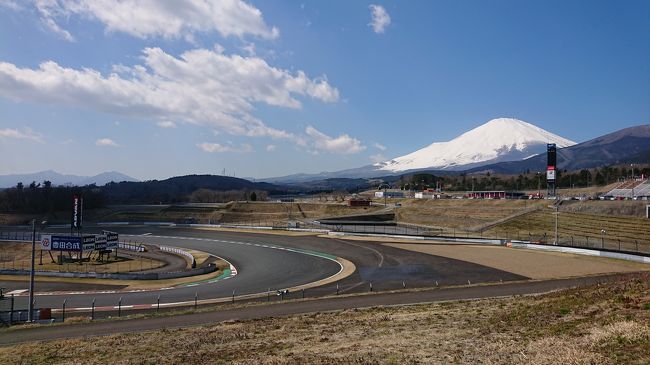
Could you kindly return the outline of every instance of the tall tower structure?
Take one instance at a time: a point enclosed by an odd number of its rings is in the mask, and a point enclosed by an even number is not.
[[[556,144],[550,142],[547,146],[547,175],[546,173],[548,190],[547,195],[550,197],[555,197],[556,193],[556,167],[557,163],[556,152]]]

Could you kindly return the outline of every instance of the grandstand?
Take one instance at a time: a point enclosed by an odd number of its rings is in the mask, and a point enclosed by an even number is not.
[[[627,180],[623,182],[618,186],[606,194],[605,195],[606,197],[635,199],[643,198],[647,199],[650,198],[650,180],[646,179],[637,179],[635,180]]]

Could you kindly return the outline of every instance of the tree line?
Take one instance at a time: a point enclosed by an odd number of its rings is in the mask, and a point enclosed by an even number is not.
[[[546,171],[538,172],[527,171],[517,175],[498,175],[489,173],[468,175],[464,173],[453,175],[439,176],[428,173],[417,173],[402,176],[393,184],[395,188],[400,188],[406,190],[417,190],[441,188],[447,191],[511,190],[515,191],[524,190],[547,189]],[[576,171],[556,170],[556,188],[581,188],[593,186],[603,186],[630,178],[650,175],[650,167],[617,167],[608,166],[603,168],[584,169]]]
[[[57,211],[61,211],[72,210],[73,203],[72,198],[76,195],[84,198],[84,209],[100,208],[105,204],[105,200],[100,188],[94,185],[90,185],[81,187],[56,186],[55,188],[49,180],[42,183],[31,182],[26,188],[23,183],[18,183],[15,187],[6,189],[0,191],[0,211],[6,212],[25,213],[49,213]]]

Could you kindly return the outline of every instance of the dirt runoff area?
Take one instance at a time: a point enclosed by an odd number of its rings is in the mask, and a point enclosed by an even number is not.
[[[389,307],[309,314],[289,317],[227,322],[207,326],[129,334],[24,344],[0,348],[0,364],[198,364],[209,362],[217,364],[434,364],[462,363],[505,364],[646,364],[650,362],[650,274],[643,273],[600,285],[536,296]]]
[[[468,245],[433,243],[383,243],[389,246],[422,253],[456,259],[479,264],[535,279],[546,279],[623,272],[633,272],[650,270],[650,265],[621,260],[572,254],[503,247],[504,246]]]

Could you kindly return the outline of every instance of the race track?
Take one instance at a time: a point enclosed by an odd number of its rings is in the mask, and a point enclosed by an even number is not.
[[[413,287],[432,287],[437,283],[442,286],[462,284],[506,281],[527,279],[518,275],[476,264],[448,258],[412,252],[369,242],[340,240],[310,236],[291,236],[200,230],[185,228],[165,228],[146,226],[126,226],[112,229],[118,231],[123,239],[146,243],[162,244],[204,251],[226,259],[237,269],[237,275],[226,279],[189,286],[181,286],[159,291],[91,293],[53,293],[36,296],[36,307],[61,308],[65,299],[67,308],[89,308],[94,298],[96,307],[116,306],[121,297],[124,309],[139,305],[156,303],[158,295],[162,304],[193,301],[196,295],[199,300],[225,298],[247,294],[264,293],[311,283],[337,274],[342,267],[328,256],[342,257],[354,263],[357,271],[343,280],[307,290],[306,295],[311,297],[334,294],[338,285],[340,293],[368,292],[372,283],[373,290],[400,289],[404,286]],[[15,298],[17,306],[26,306],[27,296],[20,296]],[[39,283],[37,276],[36,293],[47,289],[48,284]],[[304,293],[293,292],[286,298],[296,298]]]

